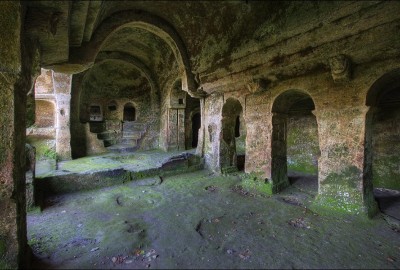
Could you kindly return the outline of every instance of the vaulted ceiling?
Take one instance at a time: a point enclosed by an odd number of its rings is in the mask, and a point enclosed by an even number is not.
[[[261,76],[271,81],[280,80],[307,72],[329,69],[328,58],[340,53],[349,54],[352,61],[356,64],[398,56],[400,39],[398,34],[400,2],[362,1],[345,2],[341,1],[241,1],[199,1],[26,1],[25,31],[32,39],[38,41],[42,52],[41,61],[43,67],[62,72],[78,73],[94,65],[99,54],[103,53],[103,58],[112,53],[120,53],[134,59],[153,73],[161,86],[169,77],[185,74],[187,78],[182,84],[193,91],[201,84],[207,92],[229,84],[239,74],[236,84],[240,86],[240,81],[247,81]],[[380,10],[386,16],[374,16],[376,10]],[[362,44],[373,44],[374,50],[367,46]]]

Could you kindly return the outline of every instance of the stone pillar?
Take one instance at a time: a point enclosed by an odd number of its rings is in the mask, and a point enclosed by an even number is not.
[[[56,117],[57,121],[56,128],[56,150],[59,160],[67,160],[71,159],[71,150],[70,117],[70,112],[71,90],[72,75],[53,72],[53,80],[54,90],[56,101]]]
[[[200,100],[200,110],[201,120],[201,124],[198,135],[198,144],[196,150],[196,155],[198,155],[202,157],[204,156],[204,140],[205,128],[204,122],[205,116],[205,112],[204,108],[205,100],[206,99],[202,98]]]
[[[204,119],[204,153],[205,163],[206,167],[214,171],[219,173],[221,172],[220,163],[220,141],[222,138],[221,122],[222,116],[222,109],[224,102],[224,98],[222,94],[218,93],[213,93],[205,98],[204,107],[204,111],[206,112],[206,116]]]
[[[87,135],[85,131],[85,124],[82,124],[80,120],[80,114],[79,116],[80,110],[79,108],[80,104],[80,96],[83,90],[82,87],[83,80],[86,73],[86,71],[84,72],[72,75],[71,90],[70,115],[71,155],[73,159],[83,157],[87,155],[87,144],[86,137]]]
[[[315,205],[322,206],[356,214],[363,213],[371,216],[376,212],[377,208],[372,193],[372,188],[365,183],[364,169],[365,155],[364,157],[365,143],[365,117],[369,107],[363,106],[353,106],[353,107],[342,105],[342,108],[332,107],[326,107],[314,112],[317,118],[321,155],[318,162],[319,182],[319,190]]]
[[[185,148],[185,109],[178,109],[178,123],[177,127],[178,133],[178,150],[185,150],[186,146]]]
[[[258,94],[248,95],[246,99],[246,123],[247,127],[246,142],[246,156],[245,173],[257,173],[262,178],[271,179],[271,146],[272,114],[270,111],[269,97],[264,93],[262,94]]]
[[[0,44],[0,124],[0,241],[0,268],[26,268],[27,257],[26,223],[25,200],[25,136],[26,114],[26,99],[28,83],[24,84],[24,79],[29,80],[29,76],[23,77],[21,58],[21,9],[19,1],[5,1],[0,3],[0,29],[2,29],[2,38]]]
[[[286,114],[278,113],[273,113],[272,122],[272,132],[271,151],[271,177],[273,186],[272,188],[275,193],[283,189],[289,185],[289,181],[287,175],[287,120],[288,116]]]

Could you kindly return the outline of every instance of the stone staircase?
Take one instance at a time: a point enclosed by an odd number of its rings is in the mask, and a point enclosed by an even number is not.
[[[105,122],[97,123],[91,123],[90,126],[90,131],[96,133],[97,133],[97,138],[103,141],[105,147],[108,147],[117,144],[121,136],[121,121],[107,120]]]
[[[138,145],[140,141],[144,135],[147,129],[146,125],[144,123],[140,123],[135,121],[130,122],[126,120],[122,125],[122,134],[120,133],[118,137],[113,144],[109,145],[105,145],[108,150],[112,152],[124,153],[131,152],[135,151],[139,145]],[[112,134],[110,137],[112,142],[114,141]]]

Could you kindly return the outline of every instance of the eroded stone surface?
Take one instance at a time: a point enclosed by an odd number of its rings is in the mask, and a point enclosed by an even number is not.
[[[399,1],[367,2],[274,2],[252,1],[221,2],[195,1],[76,1],[72,3],[51,1],[2,2],[0,25],[4,32],[0,43],[1,61],[1,85],[0,188],[3,213],[0,235],[1,267],[24,267],[26,252],[25,195],[25,126],[29,142],[35,142],[39,162],[57,165],[56,160],[83,157],[108,151],[129,152],[146,149],[181,150],[197,147],[196,153],[204,159],[206,167],[215,173],[229,174],[243,169],[247,174],[244,182],[249,188],[275,194],[291,185],[291,170],[305,171],[317,174],[318,192],[312,207],[373,216],[376,209],[373,187],[399,189],[399,180],[399,84],[400,28]],[[303,228],[309,225],[309,219],[292,217],[290,226]],[[91,238],[77,238],[68,242],[67,247],[94,243]],[[203,237],[207,232],[206,219],[200,218],[196,222]],[[246,248],[237,253],[240,259],[248,260],[253,252]],[[230,100],[236,100],[242,108],[228,110]],[[136,222],[128,223],[133,233],[144,224]],[[301,101],[314,103],[303,115]],[[35,92],[32,88],[40,66],[46,69],[36,81]],[[126,118],[124,113],[133,109],[134,116]],[[9,243],[10,248],[4,252],[3,242]],[[237,188],[237,192],[245,196],[247,191]],[[111,164],[106,162],[97,165],[104,168]],[[230,247],[228,254],[235,254],[236,250]],[[116,254],[114,263],[123,260]],[[200,122],[193,117],[201,113]],[[289,109],[295,103],[298,111]]]

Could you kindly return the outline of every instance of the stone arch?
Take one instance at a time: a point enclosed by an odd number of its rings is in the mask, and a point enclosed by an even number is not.
[[[91,71],[96,65],[100,65],[108,61],[117,61],[125,63],[130,65],[140,73],[147,81],[151,89],[150,95],[151,103],[150,101],[151,109],[158,115],[160,110],[159,88],[156,80],[154,75],[147,66],[137,59],[129,54],[116,52],[101,52],[96,60],[95,64],[89,69],[84,72],[79,82],[79,86],[75,88],[74,97],[76,94],[77,109],[77,113],[81,122],[87,122],[88,117],[88,113],[81,109],[82,96],[84,92],[84,83],[87,81]],[[120,109],[118,112],[113,114],[120,116],[121,117],[122,113]],[[135,109],[139,106],[135,105]],[[106,108],[104,108],[104,112],[106,112]],[[104,104],[105,107],[108,104]]]
[[[271,148],[271,180],[275,191],[281,190],[290,184],[288,173],[288,167],[294,164],[293,168],[301,173],[306,172],[308,167],[314,168],[311,164],[315,165],[315,174],[317,174],[318,167],[319,147],[317,122],[316,118],[312,112],[315,110],[315,104],[312,98],[306,91],[298,90],[287,90],[276,96],[272,104],[272,125]],[[306,163],[307,156],[302,156],[302,151],[296,152],[295,148],[296,141],[291,138],[304,139],[304,134],[296,134],[292,125],[296,123],[298,119],[302,119],[306,129],[310,129],[313,137],[307,145],[307,147],[312,146],[312,155],[313,159]],[[293,121],[292,121],[296,117],[302,117]],[[298,132],[302,132],[302,129],[298,129]],[[290,145],[295,147],[288,148]],[[288,143],[288,137],[290,140]],[[288,151],[290,155],[288,157]]]
[[[400,174],[398,171],[398,165],[400,161],[400,67],[383,75],[372,84],[366,95],[366,105],[370,107],[366,115],[365,128],[364,173],[364,193],[367,198],[372,198],[373,189],[375,188],[375,192],[379,197],[380,189],[391,190],[400,190]]]
[[[111,35],[118,30],[124,27],[133,27],[143,29],[156,35],[165,41],[171,49],[175,57],[179,67],[182,81],[182,89],[188,92],[191,96],[196,96],[197,84],[195,81],[194,76],[191,70],[190,62],[186,47],[180,36],[175,29],[170,23],[159,17],[141,10],[127,10],[112,14],[101,23],[93,34],[91,40],[81,47],[77,48],[71,48],[70,61],[73,64],[87,65],[87,63],[93,63],[102,46]]]
[[[228,170],[244,169],[244,161],[243,164],[243,168],[239,168],[238,163],[238,154],[237,143],[235,133],[236,126],[237,122],[237,118],[243,119],[243,107],[238,99],[232,98],[228,98],[225,102],[222,108],[221,130],[222,134],[220,144],[220,167],[223,172]],[[245,126],[245,123],[241,123],[241,125]]]
[[[160,100],[160,94],[159,96],[160,90],[156,78],[153,72],[138,58],[126,53],[120,52],[101,52],[97,55],[95,64],[100,64],[108,60],[112,60],[123,61],[133,65],[137,69],[141,72],[148,81],[150,85],[151,89],[151,102],[153,110],[159,110]]]

